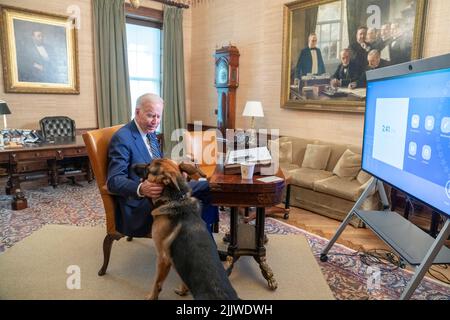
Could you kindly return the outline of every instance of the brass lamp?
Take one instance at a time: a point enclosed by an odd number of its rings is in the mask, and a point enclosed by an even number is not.
[[[255,128],[255,117],[264,117],[263,106],[262,108],[262,103],[258,101],[247,101],[242,115],[248,117],[252,117],[251,122],[251,129],[254,130]]]

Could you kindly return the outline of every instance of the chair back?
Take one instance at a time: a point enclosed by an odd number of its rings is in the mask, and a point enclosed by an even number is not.
[[[187,155],[192,161],[196,162],[209,179],[214,172],[216,167],[217,161],[218,148],[217,141],[217,132],[214,130],[207,130],[209,131],[195,132],[186,132],[185,138],[186,140]]]
[[[42,118],[39,122],[42,134],[45,140],[49,140],[53,139],[57,137],[70,137],[74,138],[76,135],[76,130],[75,121],[68,117],[64,116],[51,116]]]
[[[116,232],[115,221],[115,202],[112,194],[108,192],[106,184],[107,179],[108,161],[108,150],[110,141],[115,132],[124,125],[118,125],[116,126],[89,131],[82,135],[85,143],[90,162],[91,162],[92,169],[96,178],[98,188],[100,192],[106,214],[107,234],[113,234]]]

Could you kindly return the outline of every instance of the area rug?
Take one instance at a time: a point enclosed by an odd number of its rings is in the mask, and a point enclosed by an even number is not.
[[[48,187],[32,190],[24,190],[28,199],[29,208],[19,211],[10,211],[11,196],[0,195],[0,252],[4,252],[20,241],[46,225],[53,224],[76,226],[104,226],[104,214],[100,196],[95,184],[86,184],[82,187],[64,184],[55,189]],[[268,234],[287,235],[304,235],[307,240],[324,276],[336,299],[343,300],[350,299],[354,300],[369,299],[383,300],[388,299],[398,299],[411,278],[412,273],[402,269],[388,271],[393,268],[380,267],[381,273],[376,287],[368,286],[372,282],[376,266],[369,267],[361,261],[360,256],[353,250],[341,245],[335,245],[330,252],[328,261],[324,263],[319,260],[320,253],[326,244],[328,240],[272,218],[267,218],[265,227]],[[426,277],[421,283],[412,298],[423,300],[433,300],[437,299],[450,300],[450,287]],[[226,232],[229,224],[227,212],[221,212],[220,231]]]
[[[103,256],[101,244],[105,234],[104,227],[80,227],[56,225],[46,225],[22,241],[0,256],[0,273],[2,277],[0,288],[0,299],[56,299],[60,300],[87,299],[124,300],[137,299],[142,300],[150,291],[155,273],[156,257],[153,240],[148,239],[135,239],[131,242],[121,241],[114,243],[110,264],[105,276],[101,277],[97,275]],[[230,281],[241,299],[248,300],[331,300],[335,298],[327,284],[304,236],[300,235],[269,235],[269,243],[267,247],[267,261],[274,273],[278,286],[277,291],[270,290],[255,260],[251,257],[242,257],[235,263]],[[192,300],[192,296],[180,297],[172,290],[179,286],[180,282],[175,272],[171,272],[165,282],[160,296],[160,300]]]

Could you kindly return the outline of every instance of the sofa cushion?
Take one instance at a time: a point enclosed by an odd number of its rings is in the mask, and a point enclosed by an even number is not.
[[[332,173],[327,171],[322,170],[318,170],[307,168],[301,168],[289,171],[291,178],[290,183],[299,186],[311,189],[313,189],[313,182],[320,180],[325,179],[332,176]]]
[[[361,169],[361,155],[353,152],[347,149],[343,154],[337,163],[333,170],[333,173],[342,178],[346,177],[355,178]]]
[[[278,140],[269,140],[268,143],[268,147],[270,151],[278,149],[279,163],[287,163],[289,164],[293,162],[293,158],[292,156],[293,150],[291,141],[282,141]]]
[[[308,144],[306,148],[305,155],[302,164],[302,168],[308,168],[312,169],[321,170],[325,169],[327,165],[331,150],[330,146],[325,145]]]
[[[288,163],[280,163],[280,168],[282,171],[285,178],[285,179],[290,181],[292,174],[291,172],[295,170],[300,168],[299,166],[294,164]]]
[[[358,174],[356,180],[357,178],[357,181],[361,184],[365,184],[372,176],[364,171],[362,169]]]
[[[332,176],[332,177],[314,182],[313,187],[315,191],[327,194],[346,199],[352,201],[356,201],[360,196],[363,190],[360,188],[361,186],[359,182],[355,179],[347,178],[341,178],[337,176]]]

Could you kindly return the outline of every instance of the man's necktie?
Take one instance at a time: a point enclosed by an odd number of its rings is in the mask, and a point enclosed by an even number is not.
[[[157,139],[156,134],[152,133],[148,133],[147,136],[150,145],[152,156],[152,158],[162,158],[162,156],[159,144]]]

